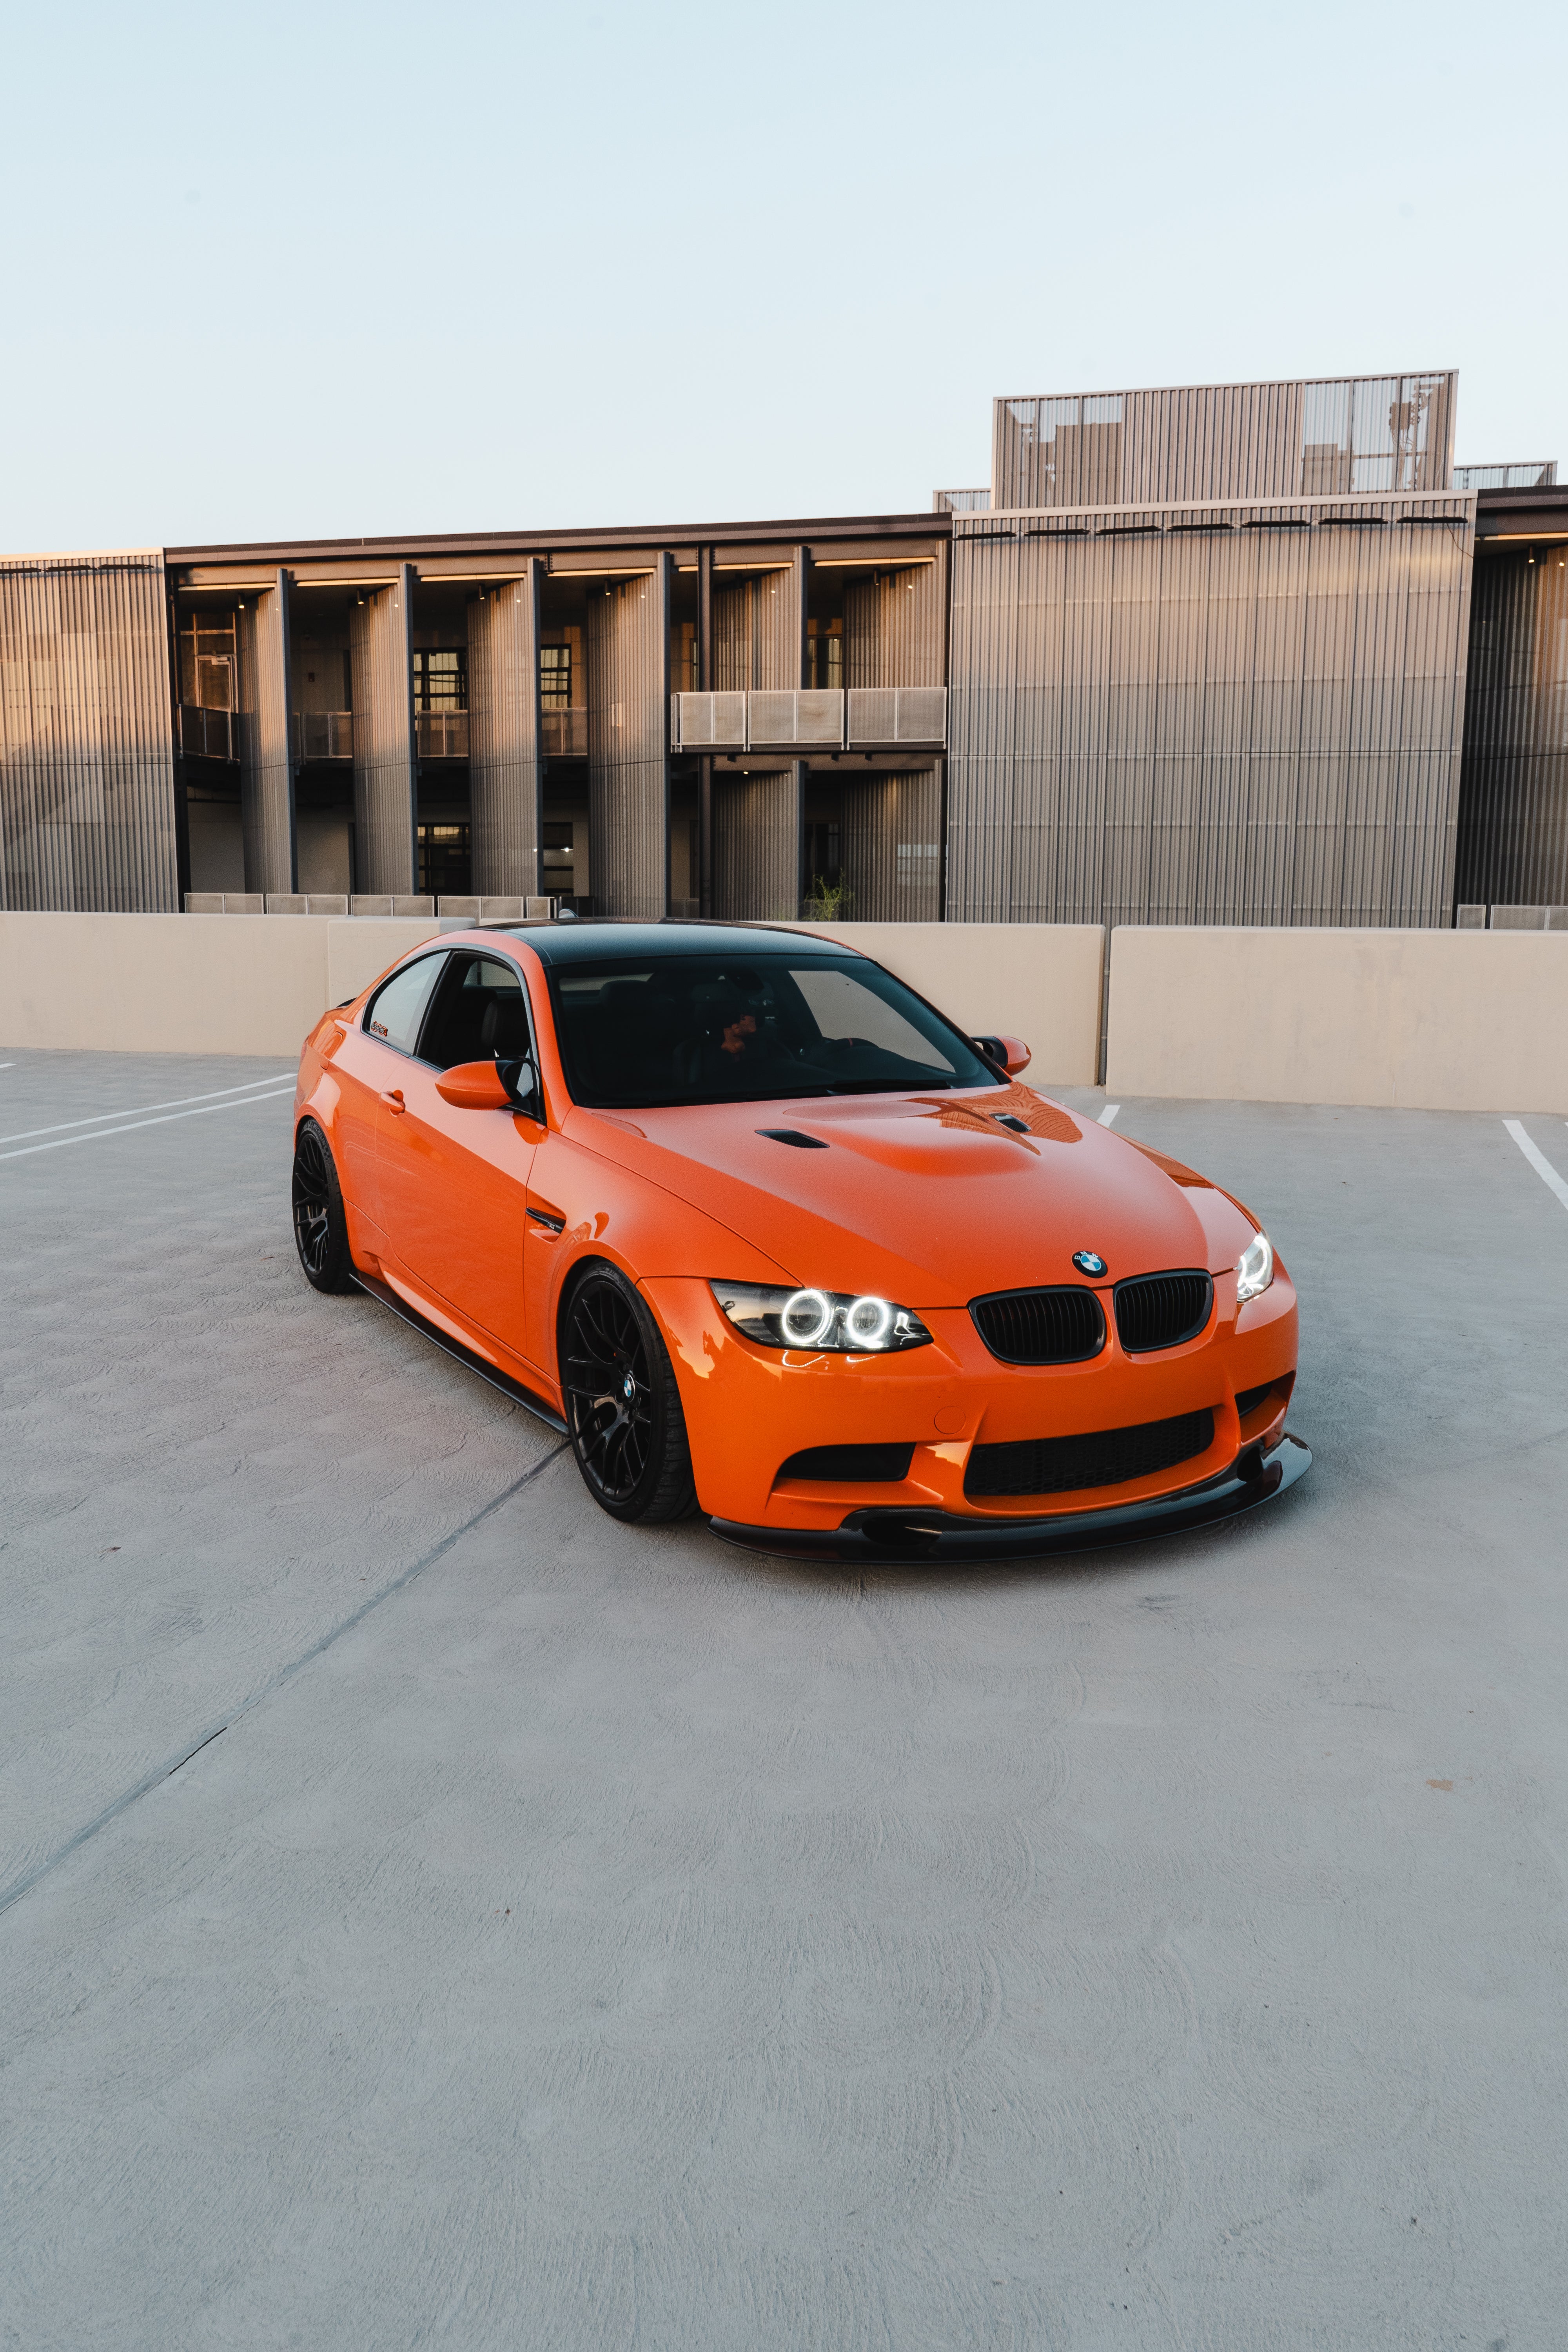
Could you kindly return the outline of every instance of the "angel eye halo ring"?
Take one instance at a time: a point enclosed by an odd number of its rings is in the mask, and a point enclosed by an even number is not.
[[[844,1327],[848,1335],[860,1345],[874,1349],[884,1346],[893,1324],[895,1310],[890,1302],[878,1297],[867,1295],[858,1298],[844,1316]]]
[[[730,1323],[753,1342],[775,1349],[844,1354],[891,1353],[931,1343],[932,1334],[911,1310],[875,1294],[837,1293],[809,1286],[797,1289],[713,1279],[709,1287]]]
[[[802,1289],[787,1298],[779,1319],[786,1340],[794,1345],[808,1348],[820,1344],[831,1332],[836,1318],[834,1305],[826,1293],[815,1289]]]

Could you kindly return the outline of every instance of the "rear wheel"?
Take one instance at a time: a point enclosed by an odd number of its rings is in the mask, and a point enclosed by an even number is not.
[[[323,1293],[340,1293],[351,1287],[352,1265],[343,1205],[335,1167],[325,1135],[315,1120],[306,1119],[300,1128],[294,1157],[291,1191],[294,1231],[302,1269],[312,1286]]]
[[[687,1516],[697,1508],[688,1439],[673,1368],[653,1318],[634,1286],[612,1265],[597,1265],[582,1276],[569,1297],[562,1320],[562,1380],[574,1452],[588,1491],[605,1511],[623,1521],[668,1522]]]

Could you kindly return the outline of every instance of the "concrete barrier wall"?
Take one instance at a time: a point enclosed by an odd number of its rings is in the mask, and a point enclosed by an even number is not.
[[[1414,930],[1125,928],[1112,932],[1108,1085],[1117,1094],[1568,1114],[1568,934]],[[437,933],[428,920],[0,913],[0,1046],[280,1055],[289,1060],[322,1008],[351,997],[407,949]],[[843,925],[796,927],[869,951],[970,1030],[1017,1034],[1034,1049],[1030,1076],[1042,1085],[1093,1084],[1099,1039],[1102,934],[1097,926]]]
[[[135,915],[0,912],[0,1044],[21,1047],[294,1055],[322,1009],[353,996],[386,966],[439,929],[436,921],[250,916]]]
[[[0,1043],[19,1047],[278,1055],[293,1060],[307,1032],[329,1001],[328,919],[307,918],[0,912]]]
[[[1568,935],[1414,929],[1125,927],[1112,931],[1107,1089],[1129,1095],[1568,1114]]]
[[[795,926],[825,940],[841,940],[879,961],[972,1034],[1005,1033],[1022,1038],[1032,1049],[1029,1081],[1041,1085],[1093,1085],[1097,1076],[1105,933],[1100,925],[842,923]]]

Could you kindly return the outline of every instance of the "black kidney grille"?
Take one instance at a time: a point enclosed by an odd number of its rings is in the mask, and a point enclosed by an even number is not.
[[[884,1443],[818,1447],[797,1453],[787,1459],[778,1473],[778,1477],[837,1483],[898,1483],[909,1477],[914,1444]]]
[[[1021,1364],[1053,1364],[1082,1360],[1098,1353],[1105,1342],[1105,1322],[1100,1301],[1092,1290],[1079,1286],[1061,1286],[992,1295],[971,1302],[971,1315],[987,1349],[1004,1361]]]
[[[1206,1325],[1213,1304],[1213,1278],[1205,1271],[1178,1271],[1131,1279],[1115,1286],[1115,1307],[1118,1332],[1122,1347],[1129,1352],[1145,1351],[1174,1346],[1197,1336]]]
[[[965,1495],[974,1497],[1039,1496],[1113,1486],[1152,1475],[1205,1453],[1215,1440],[1213,1410],[1205,1409],[1172,1418],[1121,1429],[1009,1444],[978,1444],[972,1449],[964,1484]]]

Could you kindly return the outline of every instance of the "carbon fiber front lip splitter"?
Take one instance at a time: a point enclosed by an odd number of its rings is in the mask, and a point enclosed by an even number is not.
[[[1312,1465],[1312,1454],[1302,1441],[1287,1433],[1266,1454],[1258,1446],[1244,1449],[1230,1470],[1203,1485],[1162,1497],[1052,1518],[1020,1521],[981,1520],[910,1507],[869,1507],[852,1512],[838,1528],[825,1530],[774,1529],[710,1518],[711,1530],[727,1543],[777,1557],[853,1565],[876,1563],[990,1563],[1082,1552],[1213,1527],[1271,1500],[1293,1486]]]

